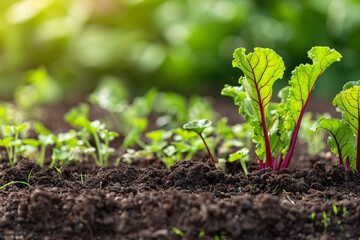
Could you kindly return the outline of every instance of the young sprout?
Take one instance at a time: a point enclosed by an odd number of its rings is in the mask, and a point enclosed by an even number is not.
[[[247,165],[246,167],[246,162],[249,162],[249,150],[248,148],[244,148],[230,155],[228,160],[229,162],[233,162],[237,160],[239,160],[243,169],[243,170],[246,175],[248,174]]]
[[[206,234],[204,233],[206,232],[202,231],[198,234],[198,238],[200,239]]]
[[[31,169],[28,176],[27,181],[28,182],[20,181],[14,181],[7,183],[0,187],[0,190],[10,185],[20,183],[18,184],[23,184],[30,187],[29,181],[30,179],[31,174],[33,170],[34,169]]]
[[[26,130],[28,126],[26,123],[22,123],[24,124],[14,125],[8,125],[2,126],[1,131],[2,135],[4,138],[0,140],[0,146],[1,146],[5,147],[7,152],[10,165],[12,166],[17,162],[17,158],[20,152],[20,149],[22,142],[19,138],[20,133]]]
[[[97,165],[102,166],[107,166],[109,154],[115,151],[114,149],[109,147],[109,142],[115,138],[119,134],[112,131],[105,130],[105,124],[104,124],[97,120],[91,122],[88,118],[88,109],[87,105],[80,105],[80,108],[72,108],[65,116],[66,121],[73,125],[73,126],[81,128],[81,131],[79,132],[79,136],[84,143],[87,148],[93,148],[89,140],[89,136],[92,136],[95,142],[96,149],[98,154],[92,153],[91,154]],[[101,138],[105,142],[101,143]]]
[[[212,122],[211,121],[206,119],[201,119],[203,120],[198,120],[189,122],[184,125],[183,126],[184,129],[191,130],[195,132],[199,135],[203,142],[206,148],[212,162],[213,163],[215,164],[215,161],[207,144],[203,136],[202,137],[202,133],[207,127],[211,126]]]
[[[171,228],[173,229],[174,233],[180,236],[180,237],[184,237],[186,235],[184,233],[177,228],[175,227]]]
[[[84,177],[81,171],[80,175],[80,179],[82,184],[84,184]]]
[[[336,216],[338,214],[338,210],[335,204],[333,204],[333,211]]]
[[[330,218],[328,218],[325,211],[323,211],[323,218],[322,223],[324,224],[324,228],[327,228],[328,224],[329,221],[330,223]]]
[[[314,211],[311,215],[311,221],[314,221],[315,219],[315,213]]]
[[[36,161],[42,169],[44,167],[45,157],[46,147],[55,143],[55,136],[52,134],[45,135],[43,134],[39,134],[38,137],[38,139],[24,139],[22,143],[31,147],[36,148],[39,146],[40,146],[40,154]]]
[[[54,167],[59,174],[62,175],[62,171],[58,168],[55,166]]]
[[[343,207],[343,212],[342,216],[345,217],[346,213],[346,207]]]

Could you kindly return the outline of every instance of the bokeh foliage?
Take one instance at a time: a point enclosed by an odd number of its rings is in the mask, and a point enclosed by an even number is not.
[[[260,0],[60,0],[2,0],[0,4],[0,93],[2,98],[11,96],[16,86],[28,80],[25,71],[43,66],[62,89],[65,97],[79,98],[94,88],[96,83],[103,78],[109,76],[124,80],[129,89],[137,94],[144,92],[152,86],[157,86],[161,90],[173,90],[188,93],[212,91],[214,95],[218,95],[222,86],[232,81],[235,85],[239,75],[237,71],[231,67],[232,54],[235,48],[244,47],[250,50],[254,47],[269,47],[275,49],[284,59],[287,64],[284,85],[296,65],[307,60],[306,52],[313,46],[324,45],[338,50],[343,56],[343,61],[327,73],[324,80],[318,83],[317,91],[332,96],[341,89],[344,82],[358,79],[360,75],[359,63],[360,59],[360,3],[356,0],[277,0],[270,1]]]

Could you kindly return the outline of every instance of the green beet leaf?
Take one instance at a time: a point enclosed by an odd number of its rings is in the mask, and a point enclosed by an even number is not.
[[[195,131],[196,133],[201,134],[207,127],[211,126],[212,122],[211,121],[206,119],[201,119],[203,120],[197,120],[189,122],[183,125],[183,128],[189,130]]]
[[[341,92],[335,97],[333,102],[334,106],[339,107],[341,111],[343,116],[343,120],[349,124],[354,136],[357,140],[356,148],[357,152],[356,156],[356,167],[360,172],[360,138],[359,134],[360,118],[360,81],[358,82],[350,82],[346,84]]]
[[[243,114],[251,127],[253,142],[256,143],[256,153],[259,157],[259,161],[261,168],[270,167],[276,170],[288,167],[293,153],[302,118],[307,104],[316,82],[323,71],[334,62],[340,60],[341,56],[338,52],[327,47],[314,47],[307,54],[313,62],[310,64],[301,65],[292,72],[292,77],[290,81],[290,85],[282,89],[278,95],[281,100],[280,104],[270,102],[272,95],[272,88],[275,81],[282,78],[284,73],[285,67],[281,57],[276,54],[273,50],[269,49],[255,48],[254,53],[245,54],[245,48],[240,48],[235,50],[234,55],[233,66],[243,70],[244,76],[239,79],[240,86],[235,87],[226,85],[222,91],[222,95],[233,97],[235,104],[239,106],[239,113]]]
[[[289,99],[286,105],[287,118],[287,123],[286,127],[291,130],[293,130],[299,119],[301,115],[305,110],[306,105],[313,90],[316,82],[325,69],[329,66],[336,61],[340,61],[341,55],[336,51],[327,47],[313,47],[308,53],[309,58],[313,61],[313,64],[307,64],[296,67],[292,74],[290,82],[291,87],[289,95]]]
[[[351,129],[348,123],[341,120],[337,119],[322,118],[315,123],[312,127],[312,130],[316,131],[320,128],[326,129],[330,135],[328,139],[328,143],[331,147],[332,152],[339,157],[340,164],[343,164],[345,159],[349,158],[351,167],[352,165],[353,167],[356,154],[355,138]]]

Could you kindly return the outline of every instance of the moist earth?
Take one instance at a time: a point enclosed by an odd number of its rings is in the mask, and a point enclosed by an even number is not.
[[[7,167],[0,175],[0,186],[12,181],[27,181],[30,172],[29,187],[24,184],[12,184],[0,190],[0,239],[199,239],[199,234],[204,236],[200,239],[244,239],[358,239],[360,235],[360,178],[357,171],[347,170],[341,166],[331,165],[329,160],[319,157],[311,167],[306,169],[285,169],[275,172],[270,169],[259,170],[255,162],[249,166],[250,172],[247,177],[236,165],[228,165],[226,170],[218,168],[205,159],[178,162],[168,170],[156,164],[141,165],[121,164],[117,167],[101,168],[86,163],[58,168],[61,172],[46,167],[42,169],[28,159],[22,159],[15,167]],[[184,238],[175,233],[174,227],[184,233]]]

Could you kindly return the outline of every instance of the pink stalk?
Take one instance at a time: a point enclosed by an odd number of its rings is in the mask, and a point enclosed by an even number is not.
[[[350,164],[349,157],[347,157],[345,165],[345,169],[348,170],[350,170]]]
[[[313,85],[311,90],[308,95],[308,97],[302,109],[299,117],[294,130],[292,134],[292,138],[291,138],[289,150],[281,166],[280,165],[280,169],[285,168],[287,168],[289,165],[294,151],[297,138],[301,123],[307,105],[311,94],[320,75],[323,71],[321,71],[317,77]]]

